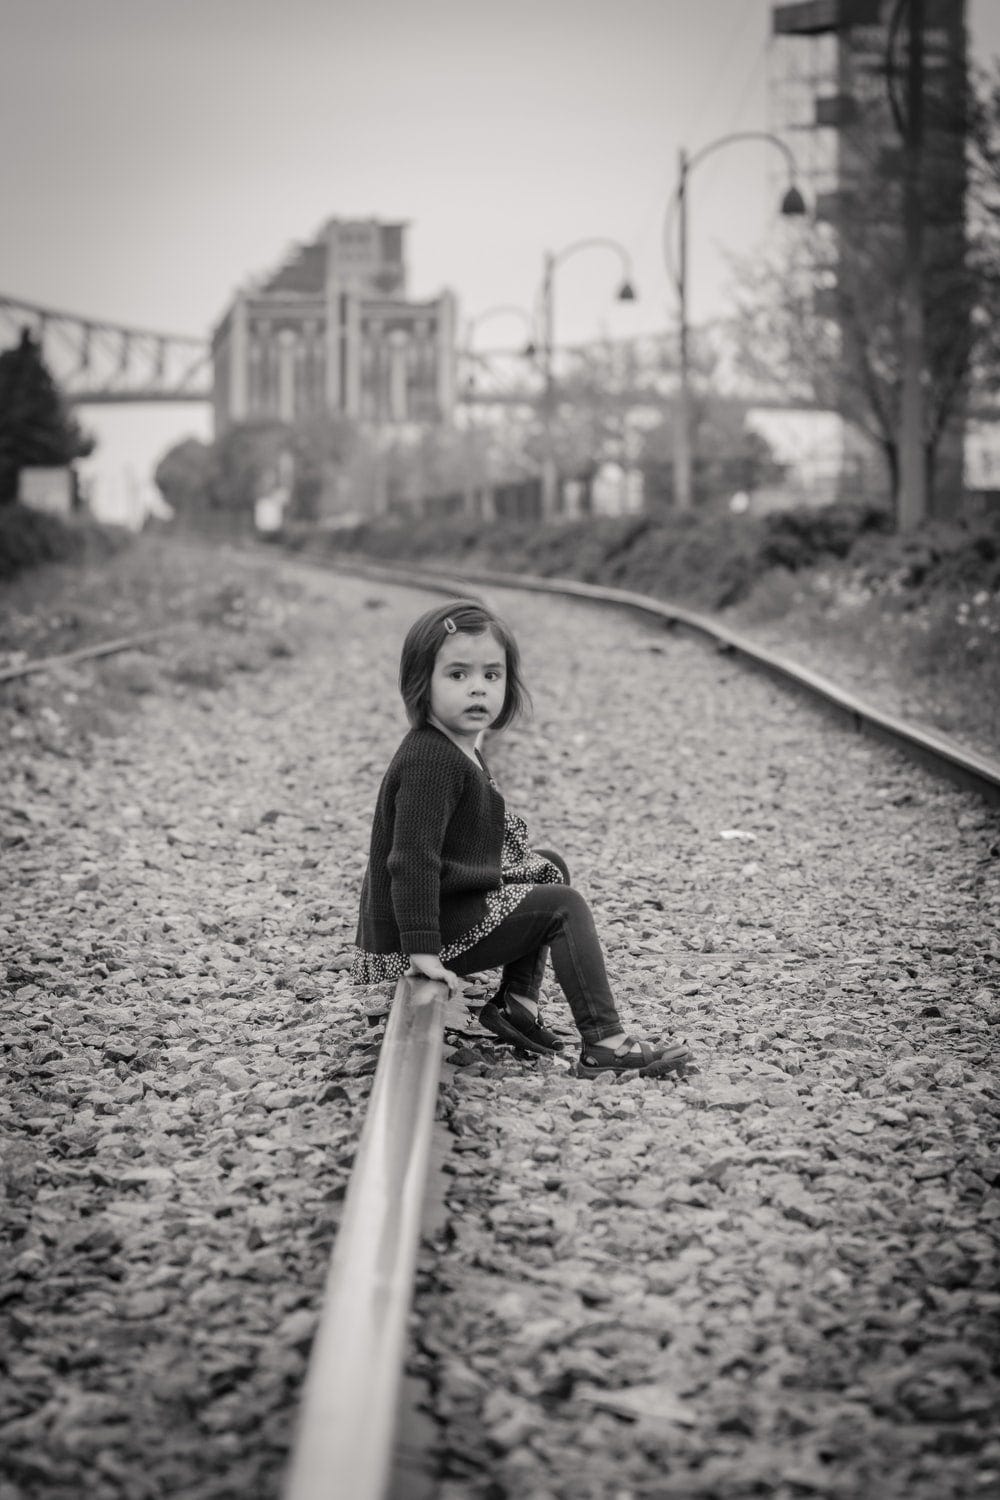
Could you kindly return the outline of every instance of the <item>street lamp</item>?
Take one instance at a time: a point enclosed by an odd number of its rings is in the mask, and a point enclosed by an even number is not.
[[[502,316],[514,316],[521,320],[527,331],[527,339],[520,352],[524,358],[534,358],[535,352],[533,323],[529,313],[522,307],[512,304],[497,304],[468,319],[465,325],[464,351],[468,366],[465,387],[467,397],[471,400],[475,389],[474,358],[473,340],[476,329],[487,320]],[[477,489],[473,473],[474,466],[478,467],[476,456],[476,425],[470,405],[467,415],[467,431],[470,441],[467,445],[467,469],[464,487],[463,507],[467,516],[477,512],[484,519],[492,519],[492,498],[489,489],[479,489],[477,502]]]
[[[625,302],[635,301],[637,296],[633,283],[631,263],[627,252],[617,240],[604,237],[596,237],[577,241],[556,253],[545,252],[541,295],[542,305],[540,354],[543,380],[542,412],[543,422],[542,517],[552,515],[556,508],[558,488],[558,472],[554,449],[553,426],[555,407],[555,385],[553,369],[554,337],[554,274],[557,267],[572,254],[587,248],[609,248],[620,257],[624,274],[616,294],[617,300]]]
[[[488,308],[484,311],[466,321],[463,345],[463,350],[470,367],[474,361],[473,339],[476,329],[486,321],[500,316],[515,317],[521,320],[527,331],[526,341],[520,352],[525,358],[534,358],[536,351],[534,340],[534,329],[531,317],[525,309],[515,304],[498,304]],[[467,389],[470,393],[474,388],[474,376],[471,371],[467,377]]]
[[[678,295],[679,339],[679,384],[674,451],[674,502],[677,510],[688,510],[692,503],[692,457],[689,340],[687,305],[687,179],[694,167],[720,148],[738,141],[760,140],[776,147],[784,154],[789,170],[789,185],[781,200],[780,211],[783,216],[800,216],[806,213],[805,202],[795,183],[796,163],[790,148],[779,137],[764,131],[747,131],[728,134],[711,142],[689,158],[684,149],[680,149],[678,181],[670,201],[664,231],[667,265]],[[669,235],[673,212],[678,212],[678,255],[675,266]]]

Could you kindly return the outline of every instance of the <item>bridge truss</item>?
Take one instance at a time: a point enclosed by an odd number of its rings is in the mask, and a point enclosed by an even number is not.
[[[620,404],[658,404],[676,388],[676,363],[672,337],[665,334],[554,347],[552,354],[553,388],[559,400],[571,402],[588,388],[601,390]],[[537,358],[516,350],[460,350],[458,360],[458,400],[470,406],[537,407],[543,398],[544,383]]]
[[[177,402],[205,403],[211,401],[211,348],[208,339],[130,327],[57,310],[0,293],[0,349],[13,346],[26,328],[38,342],[50,371],[71,404],[139,404]],[[675,336],[665,333],[554,348],[552,352],[553,386],[562,403],[585,398],[586,389],[601,389],[618,405],[662,409],[677,389]],[[456,400],[462,408],[538,410],[545,394],[539,360],[513,349],[457,350]],[[810,400],[790,398],[787,392],[746,389],[740,381],[724,380],[731,394],[759,406],[811,406]],[[713,344],[721,330],[704,329],[701,336]]]
[[[0,348],[15,345],[26,328],[38,343],[49,370],[69,401],[75,404],[109,404],[171,402],[208,402],[211,398],[211,350],[207,339],[174,335],[101,321],[31,303],[0,293]]]

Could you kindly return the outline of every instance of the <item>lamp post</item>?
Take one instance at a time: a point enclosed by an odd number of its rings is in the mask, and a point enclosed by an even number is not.
[[[543,381],[542,406],[543,434],[542,483],[542,516],[550,516],[555,512],[558,498],[558,470],[555,453],[553,427],[556,401],[553,365],[554,343],[554,280],[556,268],[571,255],[588,248],[607,248],[619,255],[623,269],[623,279],[616,294],[618,301],[636,301],[630,258],[626,250],[618,241],[603,236],[577,241],[555,253],[545,252],[541,297],[541,341],[540,350]]]
[[[465,325],[464,350],[469,367],[469,372],[466,378],[466,391],[470,398],[475,387],[475,377],[472,367],[474,358],[473,341],[476,329],[487,320],[501,316],[514,316],[520,319],[527,329],[527,340],[521,352],[525,358],[532,358],[535,353],[532,320],[526,309],[514,304],[497,304],[468,319]],[[487,488],[479,488],[479,506],[476,505],[476,485],[472,477],[472,464],[470,463],[464,487],[463,508],[467,515],[471,515],[477,508],[482,519],[493,519],[492,491]],[[468,430],[473,439],[471,459],[475,460],[475,424],[470,406],[468,413]],[[488,507],[490,514],[485,514]]]
[[[709,155],[723,147],[736,142],[751,140],[763,141],[778,148],[784,155],[789,168],[789,185],[781,201],[780,211],[783,216],[800,216],[806,213],[805,202],[795,183],[796,161],[790,149],[778,136],[762,131],[747,131],[728,134],[713,141],[689,158],[684,148],[680,150],[677,186],[670,200],[664,234],[667,265],[678,295],[678,334],[679,380],[673,462],[675,507],[679,510],[690,509],[693,497],[692,471],[693,467],[688,311],[687,241],[688,236],[687,184],[691,171]],[[678,215],[678,247],[676,264],[673,259],[669,236],[672,215],[675,207]]]
[[[525,309],[515,304],[496,304],[466,321],[463,345],[465,355],[471,366],[474,357],[473,342],[476,329],[487,320],[501,316],[514,316],[521,320],[527,331],[527,338],[521,352],[526,358],[532,358],[536,352],[534,342],[534,330],[531,317]],[[474,376],[470,370],[466,383],[469,393],[474,389]]]

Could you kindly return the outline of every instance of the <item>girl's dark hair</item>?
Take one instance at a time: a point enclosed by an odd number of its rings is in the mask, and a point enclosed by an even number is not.
[[[530,698],[521,675],[520,656],[516,640],[506,623],[476,599],[465,598],[452,601],[429,610],[419,617],[410,628],[404,642],[400,659],[399,684],[409,722],[416,728],[426,727],[430,708],[430,684],[436,658],[442,645],[452,633],[445,625],[446,620],[450,621],[458,632],[478,635],[491,630],[504,649],[506,660],[506,690],[503,708],[491,727],[504,728],[529,707]]]

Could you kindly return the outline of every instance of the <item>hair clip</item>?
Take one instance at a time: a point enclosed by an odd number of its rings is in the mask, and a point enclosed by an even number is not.
[[[449,634],[453,634],[457,633],[457,626],[451,617],[446,617],[443,622],[445,630]]]

